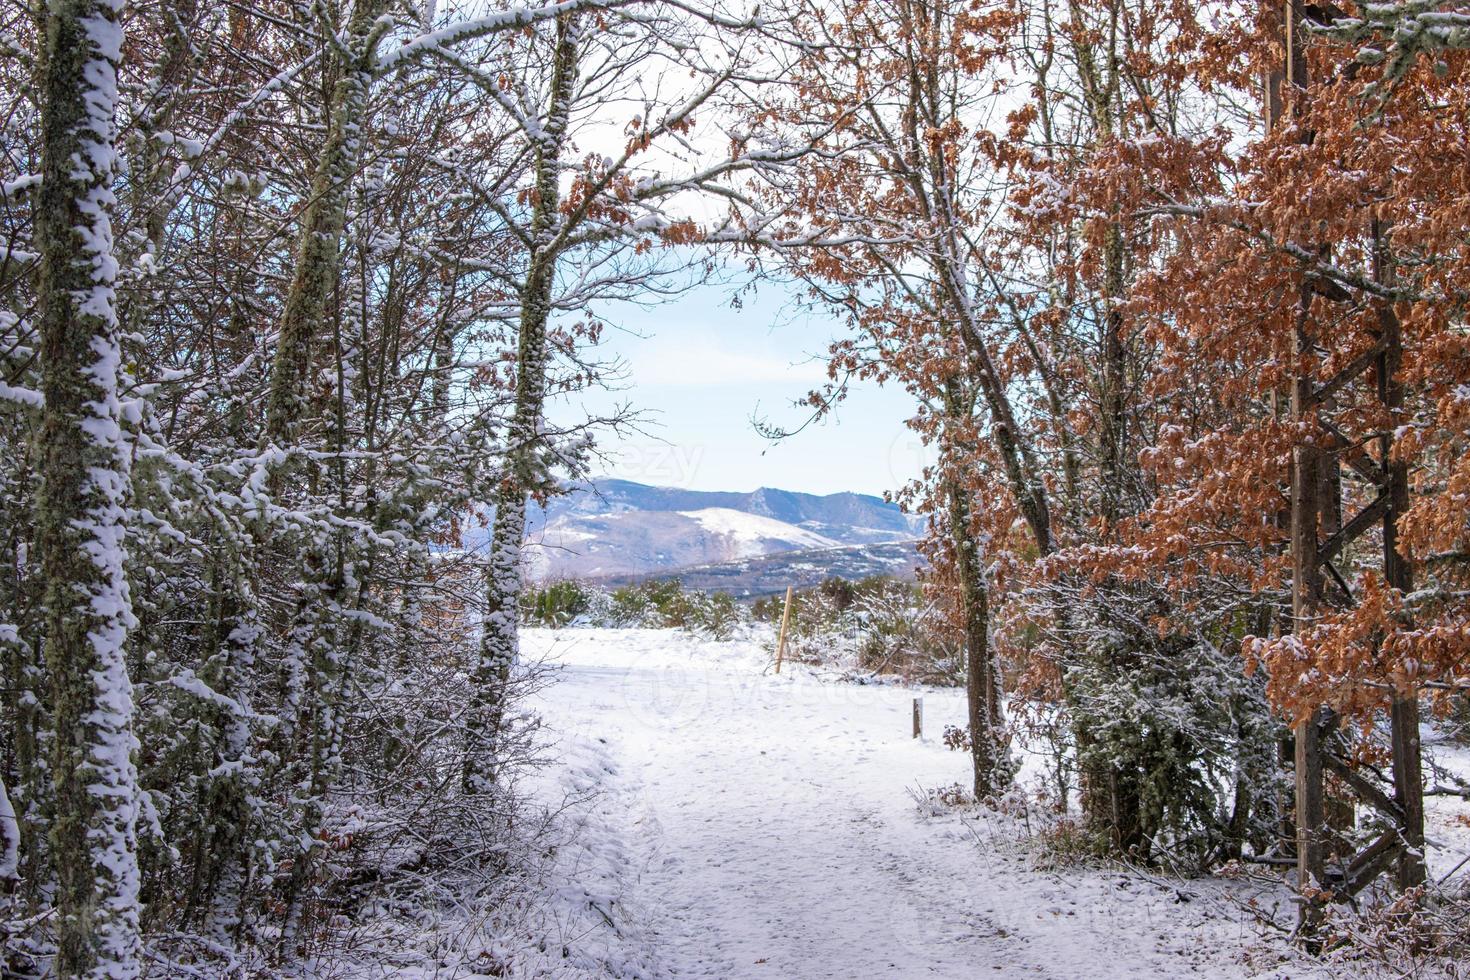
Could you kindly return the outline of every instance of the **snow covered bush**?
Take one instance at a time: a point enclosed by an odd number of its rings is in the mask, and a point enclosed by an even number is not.
[[[1340,906],[1330,909],[1324,927],[1324,958],[1346,969],[1369,976],[1395,977],[1442,976],[1457,978],[1465,976],[1463,968],[1470,955],[1470,896],[1430,886],[1367,904],[1355,909]]]
[[[1280,817],[1277,805],[1285,788],[1276,763],[1285,729],[1266,703],[1263,678],[1247,676],[1229,642],[1238,642],[1240,625],[1227,618],[1195,624],[1161,589],[1139,585],[1074,592],[1059,588],[1034,598],[1044,610],[1046,658],[1035,660],[1021,699],[1035,702],[1018,713],[1024,733],[1069,755],[1059,774],[1074,766],[1088,828],[1098,849],[1195,872],[1241,854],[1243,847],[1263,853],[1276,842]]]
[[[606,605],[597,604],[605,619],[594,618],[593,624],[619,627],[682,628],[718,639],[728,638],[745,616],[744,611],[728,593],[687,590],[675,579],[661,579],[617,588],[610,593]]]

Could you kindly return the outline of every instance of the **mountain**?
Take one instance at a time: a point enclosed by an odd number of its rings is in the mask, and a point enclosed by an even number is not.
[[[919,522],[880,498],[847,492],[823,496],[766,488],[747,493],[696,491],[645,485],[623,480],[601,480],[573,485],[544,509],[535,507],[528,516],[528,557],[533,577],[543,580],[566,577],[625,579],[793,553],[834,556],[846,549],[910,542],[919,535]]]
[[[910,580],[925,561],[917,552],[914,540],[864,545],[849,545],[824,549],[787,551],[751,558],[674,569],[659,576],[676,579],[687,589],[728,592],[743,599],[781,594],[787,586],[803,589],[813,587],[832,575],[854,581],[881,574]],[[600,576],[599,584],[614,587],[639,581],[647,575],[623,575]]]

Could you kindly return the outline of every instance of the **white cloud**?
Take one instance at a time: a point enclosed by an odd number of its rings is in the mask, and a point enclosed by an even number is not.
[[[820,384],[826,380],[826,366],[822,361],[806,358],[795,360],[789,357],[757,351],[736,351],[720,343],[717,339],[691,332],[674,340],[673,331],[647,349],[629,353],[633,385],[695,386],[744,385],[766,383],[787,383],[804,388]]]

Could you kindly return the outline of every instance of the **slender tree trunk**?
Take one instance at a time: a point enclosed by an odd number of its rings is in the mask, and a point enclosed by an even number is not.
[[[0,899],[8,899],[18,879],[20,852],[20,825],[2,777],[0,779]],[[6,908],[5,902],[0,902],[0,909]]]
[[[901,10],[908,40],[907,65],[908,101],[902,122],[902,138],[894,140],[896,176],[909,185],[915,202],[933,231],[933,247],[927,258],[942,296],[973,362],[975,382],[989,412],[991,437],[1001,458],[1009,486],[1043,556],[1054,550],[1048,494],[1034,451],[1016,419],[1011,396],[977,316],[967,274],[968,252],[964,242],[962,210],[956,200],[958,177],[942,154],[930,152],[927,129],[940,129],[950,121],[945,109],[948,99],[934,59],[919,39],[938,35],[943,9],[905,6]]]
[[[967,707],[971,742],[974,795],[980,800],[992,797],[1006,788],[1013,774],[1008,755],[1001,704],[1001,681],[999,667],[989,642],[988,591],[977,542],[969,530],[970,510],[963,489],[952,483],[948,487],[950,528],[964,620]]]
[[[314,344],[326,318],[327,308],[341,281],[341,239],[345,229],[351,180],[358,167],[361,148],[360,131],[371,85],[377,45],[385,26],[376,22],[383,0],[355,0],[348,31],[351,59],[342,66],[329,106],[328,136],[314,175],[302,224],[297,260],[282,316],[266,406],[266,437],[283,448],[292,442],[296,425],[304,412],[305,385],[310,373]]]
[[[41,481],[37,509],[37,531],[46,606],[45,656],[52,687],[52,755],[56,809],[51,834],[58,876],[57,973],[61,976],[124,978],[138,975],[139,913],[132,689],[124,661],[124,645],[133,620],[124,568],[129,459],[118,392],[121,358],[117,330],[112,227],[118,63],[122,45],[119,0],[56,0],[48,7],[43,101],[44,167],[35,231],[41,255],[39,297],[43,406],[37,450]]]
[[[232,553],[215,562],[209,634],[206,641],[210,653],[200,672],[200,679],[228,703],[209,706],[215,744],[208,758],[210,770],[200,775],[199,811],[204,825],[197,838],[194,871],[186,915],[203,914],[207,932],[221,942],[230,942],[240,922],[243,882],[245,878],[251,817],[249,798],[257,786],[250,769],[250,731],[248,679],[253,668],[260,628],[249,583],[249,563]]]
[[[1125,516],[1126,489],[1133,472],[1127,457],[1127,349],[1121,308],[1128,276],[1125,229],[1115,209],[1105,230],[1098,337],[1101,360],[1097,377],[1098,407],[1098,511],[1105,535],[1112,536],[1117,522]],[[1100,26],[1091,26],[1083,4],[1069,0],[1068,7],[1073,22],[1071,45],[1083,102],[1093,127],[1088,153],[1116,138],[1122,126],[1114,113],[1118,113],[1121,70],[1118,5],[1112,3],[1099,12]],[[1138,768],[1130,759],[1096,761],[1082,765],[1083,805],[1090,823],[1120,851],[1146,858],[1150,845],[1144,829],[1150,815],[1143,812],[1144,795]],[[1107,658],[1102,668],[1115,678],[1127,669],[1114,651],[1091,651],[1088,656]],[[1091,745],[1092,733],[1079,730],[1075,735],[1080,748]]]
[[[372,579],[371,546],[343,526],[316,530],[306,552],[306,576],[292,633],[299,638],[304,675],[298,725],[308,773],[300,783],[299,807],[302,839],[307,842],[296,858],[287,888],[288,908],[281,945],[288,954],[307,909],[308,889],[319,861],[330,795],[339,781],[343,763],[344,696],[363,635],[362,613],[366,583]],[[334,342],[336,390],[334,409],[325,416],[327,448],[335,457],[319,474],[322,498],[329,501],[335,492],[337,513],[355,514],[351,495],[355,483],[365,491],[365,500],[355,516],[370,524],[377,514],[374,499],[375,481],[369,459],[360,473],[350,470],[346,453],[360,443],[348,421],[362,416],[362,278],[357,272],[343,278],[344,297],[335,320]]]
[[[10,790],[17,817],[20,845],[18,875],[19,903],[29,907],[50,884],[46,851],[51,795],[44,734],[48,727],[48,681],[43,660],[43,604],[39,577],[29,571],[28,544],[32,534],[31,501],[14,497],[0,513],[0,521],[8,521],[12,529],[6,551],[10,566],[0,583],[0,599],[16,632],[0,641],[5,666],[0,701],[9,755],[0,759],[0,770],[13,777]],[[22,482],[35,474],[25,467],[17,473]]]
[[[1322,595],[1321,567],[1317,563],[1318,527],[1321,510],[1321,450],[1304,439],[1293,448],[1291,498],[1293,632],[1302,633],[1319,614]],[[1299,886],[1302,890],[1320,888],[1325,879],[1325,853],[1326,803],[1323,790],[1322,749],[1319,733],[1319,711],[1314,711],[1296,726],[1295,752],[1296,810]],[[1309,287],[1303,286],[1296,320],[1294,354],[1301,359],[1311,357],[1314,349],[1308,330],[1311,297]],[[1311,411],[1313,380],[1309,370],[1293,377],[1291,401],[1292,420],[1302,423]],[[1320,907],[1314,896],[1301,904],[1302,923],[1310,932],[1320,917]]]
[[[1122,515],[1126,468],[1126,430],[1127,352],[1124,340],[1124,322],[1120,307],[1125,292],[1127,275],[1124,230],[1120,220],[1115,217],[1107,226],[1103,255],[1102,303],[1099,343],[1102,356],[1099,377],[1099,445],[1100,513],[1110,528]],[[1108,31],[1100,34],[1097,44],[1074,39],[1073,46],[1083,97],[1096,130],[1095,143],[1110,142],[1118,128],[1114,119],[1119,81],[1116,10],[1113,10]],[[1076,0],[1068,3],[1075,23],[1085,23],[1085,16]]]
[[[570,106],[576,83],[579,30],[573,17],[559,17],[547,117],[536,150],[531,232],[532,250],[527,278],[521,291],[515,406],[508,432],[504,472],[495,493],[496,508],[486,575],[486,608],[467,724],[468,743],[462,781],[465,792],[484,792],[493,782],[493,757],[502,722],[510,675],[518,656],[518,618],[522,581],[521,557],[529,496],[546,482],[541,435],[548,355],[546,333],[552,305],[558,256],[552,247],[559,224],[559,171]]]
[[[956,480],[948,480],[945,489],[949,510],[949,526],[964,625],[967,702],[973,773],[973,791],[977,800],[988,799],[1005,789],[1013,775],[1004,734],[1000,670],[989,640],[988,586],[978,543],[970,529],[971,513],[967,492]],[[945,413],[954,420],[968,419],[969,411],[956,380],[950,379],[944,384]]]
[[[308,384],[322,339],[341,327],[340,312],[332,307],[343,295],[342,253],[352,185],[361,156],[361,133],[373,79],[377,46],[390,21],[379,17],[385,6],[383,0],[352,0],[346,39],[328,109],[328,130],[303,217],[297,260],[282,316],[266,406],[265,440],[282,449],[301,445],[300,424],[308,415]],[[307,907],[307,897],[326,808],[326,796],[338,769],[340,736],[339,708],[343,653],[336,615],[345,593],[342,532],[312,531],[301,558],[301,580],[287,646],[286,696],[288,721],[279,736],[294,742],[289,756],[297,760],[291,779],[298,792],[292,804],[299,816],[301,846],[285,888],[286,913],[281,933],[280,953],[290,957]],[[344,448],[340,404],[344,391],[338,360],[337,414],[326,419],[325,449],[339,452]],[[320,492],[322,479],[341,481],[341,456],[335,465],[312,473],[313,490]],[[281,483],[284,469],[277,467],[272,478]]]
[[[1126,418],[1127,354],[1123,336],[1124,324],[1120,308],[1125,287],[1125,261],[1122,227],[1116,222],[1108,227],[1104,270],[1101,396],[1100,449],[1101,512],[1110,533],[1124,512],[1125,489],[1128,477],[1126,460],[1127,432]]]

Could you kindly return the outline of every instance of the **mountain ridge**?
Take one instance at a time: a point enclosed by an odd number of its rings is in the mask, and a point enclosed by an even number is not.
[[[751,492],[694,490],[648,485],[618,478],[578,482],[543,507],[535,506],[528,513],[528,554],[532,578],[612,578],[658,574],[795,552],[835,554],[854,547],[895,545],[913,541],[920,534],[920,522],[880,497],[849,492],[821,495],[763,487]]]
[[[573,483],[545,509],[537,507],[527,516],[532,525],[537,527],[536,515],[554,515],[571,511],[582,513],[605,513],[623,504],[633,509],[655,511],[686,511],[710,508],[724,508],[767,517],[797,525],[808,521],[859,526],[914,533],[916,522],[897,506],[877,496],[845,491],[824,495],[766,487],[747,492],[733,491],[707,491],[643,484],[628,480],[608,478]]]

